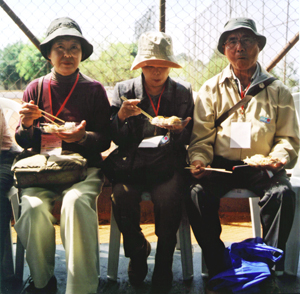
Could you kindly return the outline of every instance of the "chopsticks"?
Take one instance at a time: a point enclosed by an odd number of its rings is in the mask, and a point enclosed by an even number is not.
[[[42,116],[56,125],[59,126],[59,125],[52,120],[45,115],[47,115],[55,119],[55,120],[62,121],[60,122],[65,123],[65,121],[45,111],[41,109],[38,109],[42,112]],[[26,102],[22,101],[20,102],[24,103]]]
[[[54,124],[59,127],[59,124],[58,124],[46,116],[42,114],[42,116],[46,119],[50,121]]]
[[[227,173],[232,173],[232,171],[229,171],[225,169],[217,168],[209,168],[207,167],[203,169],[206,169],[204,170],[213,171]],[[192,165],[188,167],[185,167],[185,169],[195,169],[196,167]]]
[[[151,120],[153,119],[153,117],[137,106],[136,107],[140,109],[142,113],[143,114]],[[126,97],[122,96],[120,97],[123,101],[127,101],[128,99]]]
[[[43,110],[39,109],[40,111],[46,115],[49,115],[50,117],[54,117],[53,118],[62,122],[65,123],[65,121],[47,112]],[[44,115],[43,116],[46,118]],[[50,120],[49,117],[48,119]]]

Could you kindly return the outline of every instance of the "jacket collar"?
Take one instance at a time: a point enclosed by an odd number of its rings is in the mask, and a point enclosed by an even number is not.
[[[261,66],[259,62],[257,62],[257,64],[260,68],[260,69],[255,78],[252,82],[250,88],[258,84],[263,82],[272,76],[264,69]],[[221,72],[221,76],[219,82],[220,84],[225,82],[226,79],[233,80],[234,80],[234,78],[231,70],[231,66],[230,64]]]

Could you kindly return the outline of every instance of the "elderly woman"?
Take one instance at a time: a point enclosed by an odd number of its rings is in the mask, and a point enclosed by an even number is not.
[[[152,279],[153,286],[169,288],[173,282],[172,265],[173,255],[176,243],[176,235],[181,219],[182,201],[186,188],[184,177],[184,169],[186,154],[186,146],[189,142],[192,127],[193,99],[191,85],[185,82],[176,82],[168,76],[172,68],[180,68],[173,55],[171,37],[161,32],[148,32],[141,35],[138,46],[138,52],[131,69],[135,70],[141,67],[142,73],[139,77],[116,84],[112,102],[112,134],[113,140],[119,147],[120,155],[129,153],[128,159],[133,158],[122,176],[117,174],[113,180],[113,190],[112,199],[113,211],[119,228],[123,235],[125,255],[130,258],[128,270],[129,281],[134,285],[142,283],[148,272],[147,259],[151,250],[150,244],[142,233],[140,226],[140,205],[142,191],[149,191],[154,204],[155,222],[155,232],[158,238],[155,261],[155,267]],[[149,115],[153,117],[161,116],[166,117],[176,116],[186,120],[178,125],[169,126],[159,123],[152,124]],[[145,138],[157,139],[159,143],[153,148],[142,148]],[[139,166],[134,170],[129,167]],[[144,115],[145,111],[148,116]]]
[[[96,292],[98,285],[97,254],[98,227],[95,203],[103,184],[103,177],[100,172],[101,152],[109,148],[111,140],[109,133],[109,116],[110,108],[105,89],[100,83],[82,74],[79,70],[78,65],[93,53],[93,47],[83,36],[80,28],[76,22],[69,18],[60,18],[55,20],[49,25],[45,40],[40,44],[42,55],[53,64],[52,72],[44,77],[42,93],[39,103],[36,105],[38,89],[38,79],[31,82],[25,90],[23,98],[24,103],[20,112],[21,120],[16,132],[16,139],[20,146],[40,152],[42,145],[49,147],[61,147],[62,152],[80,153],[88,161],[87,177],[82,181],[67,186],[43,187],[30,187],[22,190],[22,213],[16,224],[15,228],[22,243],[26,249],[26,256],[33,282],[26,289],[27,293],[56,293],[57,283],[54,274],[55,250],[55,231],[53,224],[56,220],[51,213],[56,199],[62,199],[61,216],[60,222],[61,236],[66,253],[67,280],[66,293],[71,294],[83,294]],[[42,115],[41,110],[48,112],[68,122],[79,122],[78,126],[72,131],[67,133],[43,134],[37,124],[48,122]]]

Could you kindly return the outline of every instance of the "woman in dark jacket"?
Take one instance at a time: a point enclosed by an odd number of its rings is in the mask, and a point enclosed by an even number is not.
[[[182,200],[187,187],[184,178],[184,168],[186,160],[186,146],[189,142],[192,127],[193,99],[191,85],[185,82],[176,82],[168,76],[171,68],[180,68],[173,55],[171,37],[161,32],[148,32],[140,35],[138,52],[131,69],[142,68],[142,73],[139,77],[116,84],[112,104],[111,124],[113,141],[118,145],[121,154],[129,154],[128,158],[129,162],[128,169],[123,176],[116,176],[113,180],[113,191],[112,200],[114,214],[119,228],[123,235],[125,255],[130,258],[128,273],[130,282],[134,285],[142,283],[148,272],[147,259],[151,249],[150,244],[142,233],[140,226],[140,205],[142,191],[149,191],[154,204],[155,222],[155,232],[158,238],[155,261],[155,267],[152,279],[153,286],[169,288],[172,283],[172,265],[173,255],[176,243],[176,234],[181,220]],[[151,124],[150,116],[154,117],[159,116],[167,117],[176,116],[184,120],[178,125],[164,126]],[[154,148],[141,148],[150,137],[153,141],[157,140]],[[137,167],[136,172],[132,171],[131,167]],[[145,116],[141,111],[141,109],[149,115]],[[134,161],[129,160],[133,157]]]

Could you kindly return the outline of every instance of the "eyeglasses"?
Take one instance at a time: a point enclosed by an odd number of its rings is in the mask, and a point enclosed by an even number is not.
[[[224,46],[225,44],[227,48],[232,49],[236,48],[236,47],[239,41],[243,47],[246,48],[253,46],[257,39],[253,37],[243,37],[239,39],[237,38],[231,38],[224,43]]]

